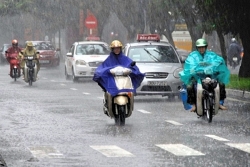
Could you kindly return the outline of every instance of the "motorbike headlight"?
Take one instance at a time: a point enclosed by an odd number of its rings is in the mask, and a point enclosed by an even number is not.
[[[83,60],[76,60],[76,63],[74,64],[79,65],[86,65],[86,62]]]
[[[175,69],[175,70],[173,74],[174,77],[176,78],[180,78],[179,73],[180,72],[184,69],[182,68],[179,68]]]

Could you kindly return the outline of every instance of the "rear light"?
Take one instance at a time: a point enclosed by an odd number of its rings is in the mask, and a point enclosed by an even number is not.
[[[132,92],[128,92],[127,94],[130,99],[133,95],[133,93]]]

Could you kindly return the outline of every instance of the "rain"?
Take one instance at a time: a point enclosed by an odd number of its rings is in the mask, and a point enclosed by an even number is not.
[[[48,166],[59,167],[63,166],[82,167],[120,167],[131,166],[146,167],[233,166],[250,166],[250,50],[248,45],[250,36],[247,26],[250,22],[249,11],[249,3],[230,0],[226,2],[220,0],[69,0],[0,0],[0,91],[1,95],[0,128],[0,166],[11,167],[39,167]],[[201,38],[205,39],[209,43],[206,47],[207,51],[215,53],[224,60],[230,74],[229,83],[226,84],[226,96],[224,104],[228,109],[215,111],[220,99],[215,100],[211,109],[202,103],[202,115],[197,114],[198,108],[193,113],[184,108],[184,101],[180,93],[183,83],[179,75],[185,66],[185,61],[192,51],[198,50],[196,41]],[[11,76],[13,72],[5,51],[12,46],[14,38],[18,41],[18,46],[23,52],[28,46],[28,41],[32,41],[37,53],[41,67],[37,75],[26,73],[23,69],[33,68],[25,65],[16,78]],[[107,87],[97,83],[98,77],[104,82],[106,76],[99,76],[103,70],[98,67],[113,54],[118,55],[122,53],[125,58],[123,63],[129,66],[110,70],[114,79],[108,81]],[[229,53],[229,47],[234,37],[241,48],[241,62],[235,67],[230,66]],[[117,86],[119,94],[113,95],[114,89],[104,90],[114,84],[121,84],[121,77],[127,77],[126,84]],[[111,43],[119,39],[121,46],[121,53],[117,54]],[[213,111],[211,122],[207,113]],[[49,50],[38,48],[44,46],[53,48]],[[165,57],[175,56],[173,62]],[[29,77],[34,76],[30,85]],[[89,47],[94,47],[91,54]],[[18,56],[27,54],[19,52]]]

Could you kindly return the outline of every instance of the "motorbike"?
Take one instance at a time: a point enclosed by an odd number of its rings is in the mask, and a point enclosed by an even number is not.
[[[128,91],[125,91],[121,92],[114,96],[112,96],[107,90],[104,94],[104,105],[103,110],[106,115],[115,120],[115,124],[117,125],[121,125],[121,126],[125,125],[125,119],[131,116],[134,106],[134,100],[133,85],[131,79],[129,75],[132,71],[128,68],[126,68],[121,66],[117,66],[117,67],[110,69],[110,73],[113,75],[115,83],[118,89],[119,90],[123,89]]]
[[[20,73],[21,75],[20,68],[20,63],[18,59],[17,60],[18,54],[19,53],[11,53],[11,54],[6,51],[6,54],[9,54],[8,57],[11,68],[11,72],[10,75],[14,80],[15,81],[21,76]]]
[[[28,85],[31,86],[32,86],[32,83],[36,81],[37,77],[37,66],[35,62],[36,58],[34,57],[37,55],[34,55],[30,56],[25,56],[24,59],[26,62],[24,68],[24,81],[30,84]]]
[[[194,74],[194,78],[196,78],[196,82],[193,86],[193,90],[195,90],[196,100],[196,112],[198,116],[204,118],[202,119],[207,119],[208,123],[211,123],[214,116],[218,114],[220,102],[220,89],[219,84],[217,80],[217,76],[220,74],[217,72],[208,72],[198,69],[200,70],[196,70]],[[192,106],[187,103],[187,94],[185,90],[185,86],[181,89],[180,90],[182,99],[184,107],[186,110],[191,109]]]
[[[233,57],[232,62],[232,68],[235,69],[238,64],[238,58],[237,57]]]
[[[204,75],[204,73],[200,74],[196,74],[199,76],[199,79],[196,86],[196,105],[197,115],[207,119],[208,123],[211,123],[214,115],[218,114],[220,102],[220,89],[219,84],[216,78],[216,74],[210,75]]]

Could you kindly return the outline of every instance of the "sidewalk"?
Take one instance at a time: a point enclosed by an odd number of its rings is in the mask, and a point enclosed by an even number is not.
[[[227,96],[238,98],[237,97],[239,98],[248,99],[250,100],[250,92],[246,91],[231,89],[226,89],[226,92]]]

